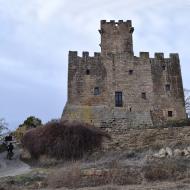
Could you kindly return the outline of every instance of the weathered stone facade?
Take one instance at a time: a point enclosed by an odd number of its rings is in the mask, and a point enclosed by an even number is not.
[[[155,58],[150,58],[148,52],[140,52],[139,57],[134,56],[132,35],[134,30],[130,20],[125,22],[121,20],[117,22],[113,21],[107,22],[102,19],[100,32],[101,38],[101,53],[94,53],[93,57],[89,56],[89,52],[83,52],[81,58],[76,51],[69,51],[68,83],[68,100],[66,104],[62,115],[62,119],[67,120],[77,120],[93,124],[100,127],[110,127],[122,129],[126,129],[130,127],[148,127],[162,124],[169,120],[175,120],[187,118],[186,117],[183,88],[180,65],[178,54],[170,54],[170,58],[164,58],[164,53],[155,53]]]

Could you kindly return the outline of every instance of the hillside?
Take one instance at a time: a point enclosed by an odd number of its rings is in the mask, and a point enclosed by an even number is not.
[[[94,153],[90,156],[86,156],[82,159],[75,162],[69,162],[57,161],[52,159],[42,158],[40,160],[41,162],[36,165],[32,165],[32,169],[29,173],[17,176],[0,178],[0,186],[2,190],[37,189],[49,190],[58,189],[63,190],[67,189],[100,190],[119,190],[124,189],[129,190],[164,190],[168,189],[179,190],[177,189],[184,190],[190,189],[190,127],[180,127],[176,128],[151,129],[139,130],[130,130],[125,133],[112,133],[112,140],[104,142],[102,150]]]

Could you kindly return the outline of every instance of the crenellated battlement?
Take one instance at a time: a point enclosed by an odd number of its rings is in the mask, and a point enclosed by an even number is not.
[[[78,52],[76,51],[69,51],[69,57],[77,57],[78,56]]]
[[[79,53],[78,55],[78,51],[69,51],[69,58],[98,58],[102,55],[101,54],[100,52],[94,52],[94,56],[90,56],[90,53],[87,51],[83,51],[80,57]]]
[[[170,58],[170,59],[174,60],[178,60],[179,62],[179,54],[177,53],[171,53],[169,54]]]
[[[154,58],[159,60],[163,60],[164,58],[164,53],[158,52],[157,54],[157,51],[154,55]]]
[[[85,51],[83,52],[82,53],[82,57],[84,58],[89,57],[89,52]]]
[[[121,20],[117,21],[113,20],[108,21],[104,20],[101,20],[101,27],[99,31],[99,32],[101,35],[101,50],[102,54],[113,53],[123,53],[127,52],[129,54],[133,55],[133,44],[132,35],[134,31],[134,27],[132,27],[132,21],[130,20],[125,21]]]
[[[149,52],[140,52],[139,55],[139,57],[145,59],[149,59]]]
[[[169,57],[165,57],[164,53],[160,52],[155,52],[154,57],[150,57],[150,53],[148,52],[139,52],[139,58],[144,59],[149,59],[162,60],[166,60],[164,59],[169,60],[167,59],[176,60],[174,61],[179,60],[179,54],[177,53],[171,53],[170,52]],[[92,58],[100,58],[101,54],[100,52],[94,52],[94,55],[92,56],[89,55],[91,54],[87,51],[83,51],[80,56],[78,52],[79,51],[69,51],[69,58],[89,58],[87,57]]]
[[[140,52],[139,54],[139,58],[144,59],[149,59],[163,61],[169,60],[173,61],[171,60],[179,61],[179,57],[178,53],[170,53],[168,57],[165,57],[164,53],[160,52],[156,52],[154,53],[154,57],[150,57],[150,53],[148,52]]]
[[[100,57],[101,55],[102,54],[98,52],[94,52],[94,57]]]
[[[101,25],[106,25],[104,24],[109,25],[121,25],[122,24],[123,25],[124,24],[130,27],[132,27],[132,21],[130,20],[125,21],[121,20],[116,21],[114,20],[107,21],[105,20],[101,20]]]

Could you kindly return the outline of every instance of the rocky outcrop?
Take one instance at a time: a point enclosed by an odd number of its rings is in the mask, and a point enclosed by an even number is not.
[[[188,147],[182,150],[178,149],[176,149],[172,150],[171,148],[167,147],[165,148],[161,148],[157,154],[156,152],[153,156],[157,158],[173,157],[185,157],[189,158],[190,156],[190,148]]]

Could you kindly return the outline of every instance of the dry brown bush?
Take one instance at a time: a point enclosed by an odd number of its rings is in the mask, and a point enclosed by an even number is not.
[[[22,144],[24,148],[28,150],[33,158],[38,159],[42,155],[47,155],[47,156],[59,159],[77,159],[82,157],[86,153],[90,153],[96,149],[100,148],[102,144],[103,138],[111,138],[108,134],[90,125],[76,122],[71,123],[60,121],[56,121],[54,122],[50,122],[46,124],[46,125],[42,127],[29,130],[24,136],[22,140]]]
[[[160,167],[156,167],[152,168],[152,166],[147,166],[145,170],[146,170],[145,173],[145,178],[149,181],[165,180],[166,180],[168,179],[170,174],[169,175],[168,171]]]
[[[173,181],[181,179],[188,177],[188,167],[187,169],[186,165],[180,164],[180,162],[175,160],[167,159],[166,160],[158,161],[159,162],[155,161],[150,163],[144,167],[143,167],[142,171],[143,169],[144,176],[147,181],[165,181],[170,180],[168,181]]]

